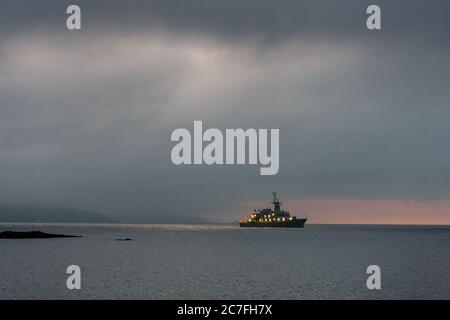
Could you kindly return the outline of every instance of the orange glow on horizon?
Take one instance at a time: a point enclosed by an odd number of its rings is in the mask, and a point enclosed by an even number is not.
[[[415,200],[384,200],[340,198],[310,198],[302,200],[285,199],[284,204],[284,208],[297,217],[303,217],[307,212],[308,218],[308,223],[315,224],[415,224],[438,225],[450,225],[450,200],[419,201]],[[262,206],[252,202],[244,204],[250,208]]]

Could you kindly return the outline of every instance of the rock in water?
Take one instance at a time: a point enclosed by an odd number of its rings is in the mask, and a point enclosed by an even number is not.
[[[130,241],[133,239],[127,238],[119,238],[114,240],[118,241]]]
[[[82,237],[80,236],[68,235],[56,234],[52,234],[39,231],[20,232],[16,231],[3,231],[5,232],[0,232],[0,239],[36,239],[57,238],[65,238]]]

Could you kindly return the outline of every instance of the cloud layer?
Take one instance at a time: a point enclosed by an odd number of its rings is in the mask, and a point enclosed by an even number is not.
[[[328,1],[243,1],[238,4],[229,1],[149,2],[81,2],[84,29],[79,33],[64,30],[65,3],[5,1],[0,41],[0,202],[52,205],[87,208],[117,215],[162,213],[199,215],[211,218],[239,216],[248,201],[264,198],[276,186],[288,199],[363,199],[373,201],[445,201],[450,198],[449,143],[450,94],[449,23],[445,13],[450,11],[448,2],[427,3],[406,1],[382,2],[383,28],[378,34],[365,30],[365,1],[356,1],[338,5]],[[202,120],[205,127],[226,128],[280,128],[280,173],[273,177],[260,177],[256,166],[174,166],[170,160],[170,133],[178,127],[192,129],[193,120]]]

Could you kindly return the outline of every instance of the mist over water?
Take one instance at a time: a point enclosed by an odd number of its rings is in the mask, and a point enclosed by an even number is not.
[[[303,229],[243,229],[233,225],[12,225],[0,225],[0,230],[40,230],[48,232],[82,235],[80,239],[0,240],[0,299],[200,299],[420,299],[450,299],[450,226],[392,226],[308,225]],[[66,287],[66,267],[72,264],[80,265],[82,275],[82,289],[69,291]],[[381,267],[382,290],[368,290],[366,286],[366,267],[373,264]],[[115,239],[129,237],[132,241],[115,241]]]

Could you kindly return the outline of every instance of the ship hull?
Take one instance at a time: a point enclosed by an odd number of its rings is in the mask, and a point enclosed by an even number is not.
[[[281,222],[274,222],[266,223],[251,221],[253,222],[248,222],[240,223],[240,227],[256,227],[277,228],[303,228],[307,220],[308,219],[294,219],[296,220]]]

